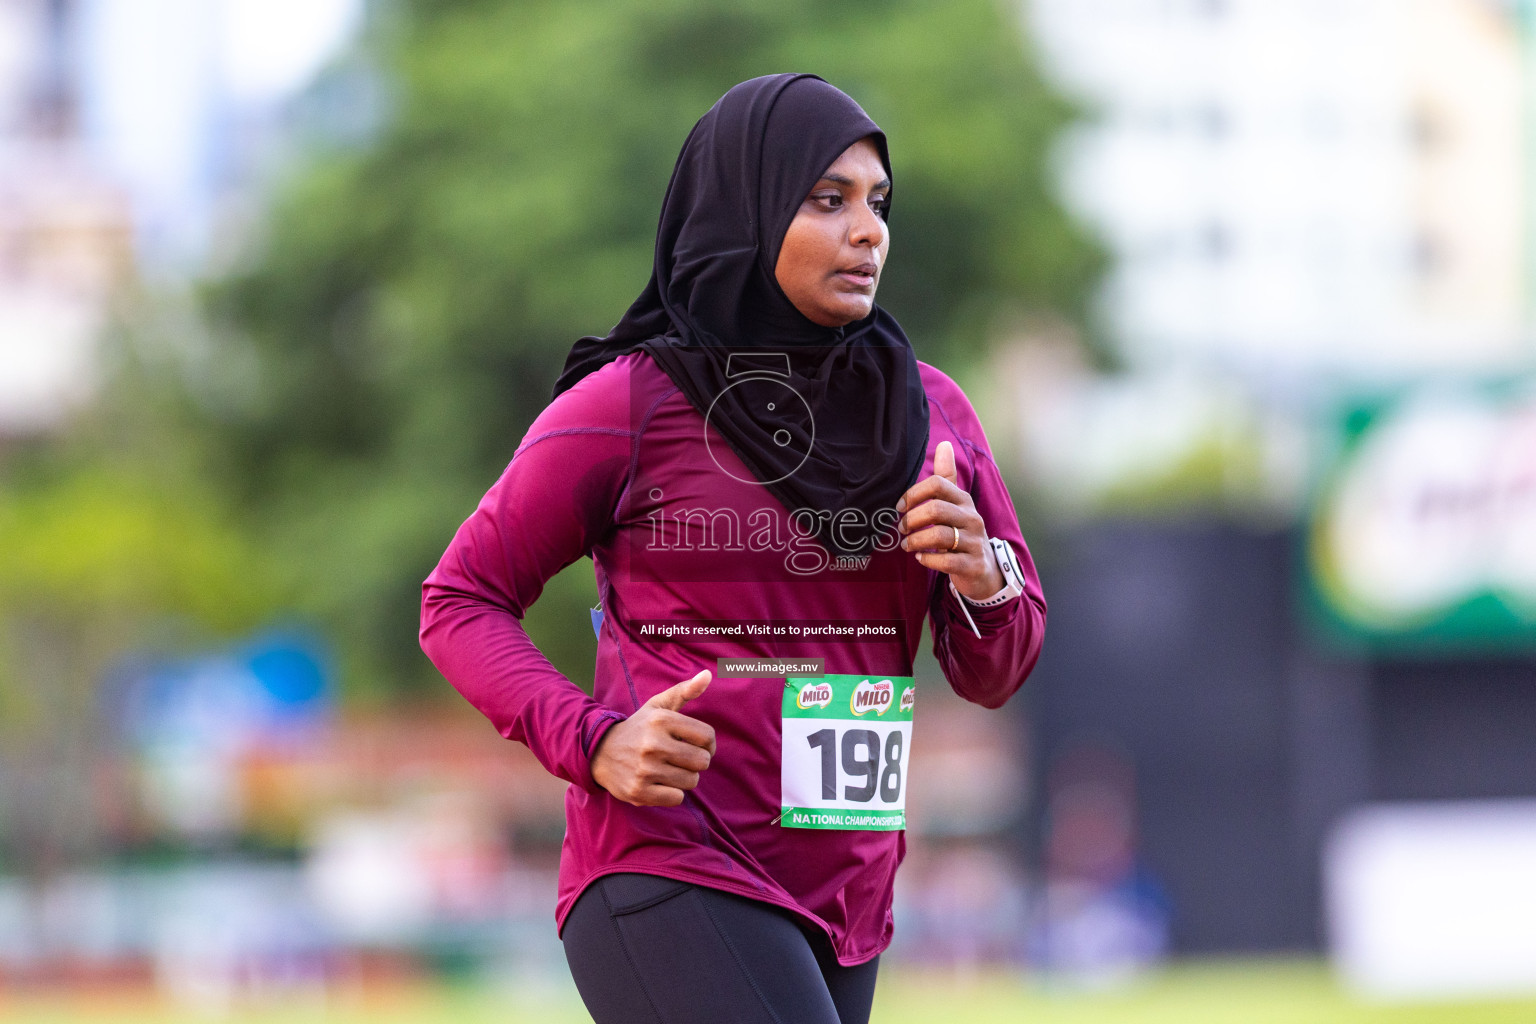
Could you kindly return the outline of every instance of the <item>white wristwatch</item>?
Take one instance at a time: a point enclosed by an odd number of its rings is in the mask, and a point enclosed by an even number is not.
[[[969,606],[987,608],[999,606],[1022,595],[1024,591],[1024,575],[1011,547],[1006,541],[999,538],[990,538],[986,541],[991,547],[1004,580],[1003,588],[986,599],[974,600],[960,594],[951,577],[949,584],[951,591],[960,602],[961,609],[974,634],[980,639],[981,634],[969,612]]]

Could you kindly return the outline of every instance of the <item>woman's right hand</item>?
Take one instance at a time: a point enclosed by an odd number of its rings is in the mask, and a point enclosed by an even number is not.
[[[716,747],[714,729],[706,723],[679,713],[683,705],[703,693],[712,679],[709,669],[652,697],[632,716],[608,728],[591,759],[591,774],[598,785],[620,800],[638,806],[675,806],[681,803],[686,792],[697,786],[701,773],[708,768]]]

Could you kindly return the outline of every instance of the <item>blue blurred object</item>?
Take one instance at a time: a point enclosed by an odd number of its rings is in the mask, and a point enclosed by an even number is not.
[[[262,634],[231,651],[176,658],[138,657],[119,670],[120,685],[106,691],[115,694],[116,712],[140,746],[187,745],[225,749],[304,731],[328,721],[334,708],[333,676],[319,638],[303,631],[289,629]]]
[[[603,620],[603,610],[600,606],[590,609],[591,622],[594,633],[594,635],[600,639],[600,631]]]
[[[251,673],[273,701],[273,709],[288,715],[308,716],[329,708],[331,695],[323,657],[314,639],[299,633],[289,632],[266,635],[245,649],[245,659]]]

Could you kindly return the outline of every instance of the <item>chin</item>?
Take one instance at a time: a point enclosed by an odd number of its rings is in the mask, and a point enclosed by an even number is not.
[[[826,326],[841,327],[869,316],[875,303],[871,300],[866,302],[855,304],[842,304],[835,308],[826,310]]]

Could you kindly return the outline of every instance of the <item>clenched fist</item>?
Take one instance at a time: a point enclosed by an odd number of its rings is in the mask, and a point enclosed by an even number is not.
[[[675,806],[681,803],[686,792],[697,786],[701,773],[708,768],[716,747],[713,727],[679,712],[683,705],[703,693],[713,677],[707,669],[651,698],[631,717],[608,728],[591,759],[591,769],[594,780],[614,797],[637,806]]]

